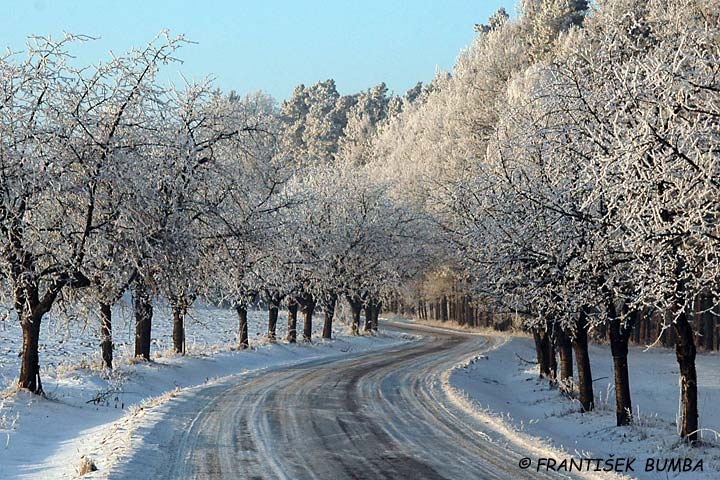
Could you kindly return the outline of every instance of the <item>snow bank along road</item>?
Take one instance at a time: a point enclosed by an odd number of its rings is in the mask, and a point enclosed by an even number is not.
[[[483,433],[483,425],[466,412],[454,406],[442,388],[440,376],[459,361],[488,348],[488,339],[480,336],[438,331],[417,326],[395,326],[424,336],[422,340],[349,359],[325,359],[263,372],[239,384],[214,386],[174,400],[168,414],[145,433],[143,443],[132,458],[116,467],[110,478],[178,478],[333,479],[456,479],[543,478],[543,473],[520,470],[518,460],[529,455]]]

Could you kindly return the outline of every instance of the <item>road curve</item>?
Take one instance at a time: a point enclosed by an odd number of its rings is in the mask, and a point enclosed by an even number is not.
[[[133,457],[113,471],[111,478],[122,478],[140,471],[152,479],[412,479],[472,479],[543,478],[542,473],[518,469],[518,460],[528,455],[486,435],[480,422],[454,406],[441,387],[440,375],[457,362],[488,347],[484,337],[407,326],[401,327],[424,336],[420,341],[348,359],[326,359],[270,371],[238,383],[209,387],[191,400],[178,400],[172,411],[146,433],[143,446]]]

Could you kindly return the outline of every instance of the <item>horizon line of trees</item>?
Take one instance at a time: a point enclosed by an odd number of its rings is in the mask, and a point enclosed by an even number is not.
[[[387,311],[402,315],[415,316],[420,319],[445,322],[450,321],[462,326],[485,327],[503,331],[513,327],[522,327],[522,313],[509,310],[503,304],[494,304],[492,298],[481,294],[473,290],[473,284],[466,279],[458,278],[457,273],[445,269],[427,273],[409,289],[404,287],[402,294],[391,297],[387,300]],[[634,311],[633,328],[629,338],[630,343],[641,346],[661,345],[666,348],[674,348],[676,331],[666,326],[665,313],[655,308],[646,307]],[[720,350],[720,316],[713,309],[708,307],[709,298],[700,295],[693,304],[690,313],[697,327],[694,332],[696,346],[701,350],[707,352]],[[592,340],[599,342],[609,342],[610,333],[606,323],[592,325]]]

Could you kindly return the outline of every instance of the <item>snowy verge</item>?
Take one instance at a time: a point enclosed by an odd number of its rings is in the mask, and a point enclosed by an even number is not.
[[[71,369],[49,378],[46,384],[52,385],[48,399],[22,392],[11,393],[8,389],[0,403],[0,419],[4,412],[12,412],[12,420],[6,415],[6,423],[17,419],[0,446],[0,469],[3,479],[17,478],[60,479],[79,477],[83,458],[91,459],[98,470],[82,478],[104,478],[115,463],[130,455],[142,443],[134,432],[140,427],[146,427],[161,419],[163,405],[172,398],[225,382],[236,382],[266,370],[281,368],[315,360],[346,357],[372,350],[392,347],[412,340],[411,335],[391,334],[353,337],[341,335],[330,341],[315,340],[310,344],[289,345],[285,343],[264,344],[247,351],[217,351],[207,356],[159,356],[153,362],[125,363],[110,374],[101,370]]]
[[[524,359],[534,359],[534,345],[531,339],[518,336],[495,337],[488,349],[458,364],[442,376],[443,387],[451,400],[489,428],[533,454],[531,469],[538,469],[538,459],[554,459],[559,463],[565,459],[598,459],[614,461],[635,458],[631,471],[624,473],[628,478],[661,479],[676,478],[699,479],[720,478],[720,443],[713,432],[720,429],[720,410],[716,406],[720,400],[720,355],[698,355],[698,370],[701,425],[705,428],[701,447],[691,448],[679,441],[675,424],[678,404],[677,366],[673,352],[669,350],[632,348],[629,357],[631,387],[636,421],[633,426],[615,427],[615,414],[612,359],[607,346],[593,345],[590,349],[597,409],[591,413],[581,413],[578,402],[564,395],[546,381],[538,378],[537,366],[530,366]],[[702,471],[667,471],[674,468],[671,462],[688,458],[694,468],[702,460]],[[587,471],[582,474],[588,478],[618,478],[611,473]],[[645,471],[648,459],[655,463],[652,471]],[[665,464],[666,471],[657,471]]]

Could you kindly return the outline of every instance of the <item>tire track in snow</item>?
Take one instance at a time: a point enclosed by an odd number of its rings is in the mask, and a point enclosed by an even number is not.
[[[325,359],[267,372],[237,384],[211,387],[177,404],[177,408],[148,432],[149,437],[161,438],[156,448],[169,453],[160,455],[142,450],[115,471],[111,478],[122,478],[140,471],[147,478],[222,478],[333,479],[388,479],[409,478],[413,480],[471,478],[494,479],[517,478],[562,478],[517,468],[517,461],[528,453],[492,432],[485,432],[483,424],[449,401],[442,385],[442,375],[461,360],[488,347],[488,339],[481,336],[402,326],[426,337],[421,341],[348,359]]]

